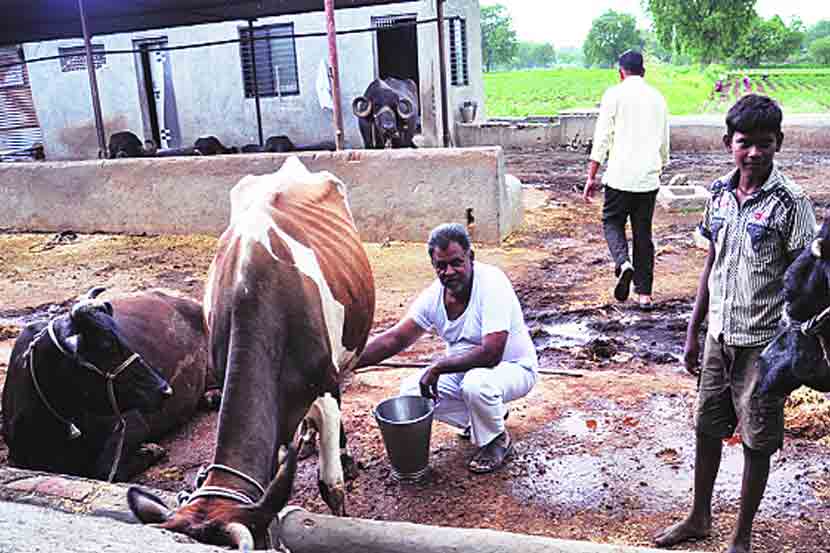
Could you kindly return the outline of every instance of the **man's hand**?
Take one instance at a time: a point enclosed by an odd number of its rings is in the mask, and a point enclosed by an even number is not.
[[[589,175],[586,180],[583,191],[583,200],[587,203],[591,203],[593,194],[596,190],[596,177]]]
[[[431,365],[424,373],[419,382],[421,395],[426,398],[436,400],[438,399],[438,382],[440,374],[437,370],[436,365]]]
[[[684,355],[683,360],[686,371],[694,376],[698,376],[700,372],[699,362],[700,356],[700,345],[698,331],[691,328],[687,333],[686,342],[684,348]]]

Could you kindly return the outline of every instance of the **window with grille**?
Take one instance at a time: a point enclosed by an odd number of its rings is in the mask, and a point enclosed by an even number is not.
[[[240,54],[246,98],[255,98],[254,79],[254,62],[255,60],[256,87],[260,97],[270,97],[300,94],[293,23],[286,23],[257,27],[253,28],[254,42],[252,51],[250,39],[250,29],[240,27]]]
[[[469,85],[468,53],[467,44],[466,20],[457,17],[449,20],[449,43],[451,84],[454,86],[465,86]]]

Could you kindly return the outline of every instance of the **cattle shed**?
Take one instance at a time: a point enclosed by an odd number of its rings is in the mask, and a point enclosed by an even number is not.
[[[215,135],[227,146],[253,145],[270,136],[285,135],[300,147],[335,141],[335,107],[341,111],[344,147],[361,148],[362,142],[351,104],[373,79],[391,76],[413,78],[418,84],[423,146],[438,146],[456,142],[455,124],[465,103],[475,102],[484,117],[479,6],[477,0],[333,0],[338,65],[331,55],[324,1],[276,0],[215,2],[210,0],[149,1],[130,3],[84,0],[80,2],[11,0],[3,3],[7,13],[15,14],[0,21],[0,44],[8,44],[24,65],[21,78],[27,86],[47,160],[87,160],[98,156],[102,138],[126,129],[166,147],[189,146],[200,136]],[[77,6],[83,1],[89,40],[85,42]],[[251,55],[249,36],[256,45]],[[14,66],[0,65],[0,73]],[[332,101],[340,89],[340,102]],[[86,71],[90,61],[95,71]],[[0,142],[4,130],[0,121]]]

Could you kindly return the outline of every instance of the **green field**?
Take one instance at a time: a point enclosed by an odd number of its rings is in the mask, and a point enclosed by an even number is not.
[[[704,71],[697,67],[678,67],[666,65],[654,65],[647,69],[646,80],[663,93],[667,100],[671,114],[682,115],[725,112],[734,101],[743,94],[750,91],[768,94],[777,99],[788,113],[817,113],[830,111],[830,69],[777,69],[729,70],[722,68],[712,68]],[[536,70],[490,73],[484,75],[487,113],[489,117],[510,116],[515,117],[553,115],[564,109],[592,107],[597,106],[605,89],[619,81],[616,69],[561,68],[549,70]],[[721,91],[715,91],[715,83],[720,78],[724,84]],[[749,81],[745,84],[743,77],[748,77]]]

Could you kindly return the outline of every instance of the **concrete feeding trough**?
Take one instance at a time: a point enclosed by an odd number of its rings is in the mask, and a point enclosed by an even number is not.
[[[678,186],[666,185],[659,188],[657,196],[657,201],[661,207],[669,211],[684,210],[684,209],[691,210],[703,209],[710,195],[709,191],[704,187],[697,185],[684,185]]]

